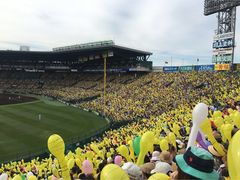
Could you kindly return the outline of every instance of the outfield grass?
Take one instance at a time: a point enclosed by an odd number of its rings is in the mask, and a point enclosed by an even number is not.
[[[33,152],[42,148],[46,147],[48,137],[52,134],[56,133],[62,136],[66,140],[74,137],[81,136],[83,137],[88,134],[103,127],[107,124],[106,120],[92,113],[87,112],[76,108],[59,103],[55,103],[51,101],[41,99],[34,102],[20,104],[10,105],[4,105],[0,106],[0,162],[16,158],[16,155],[20,153],[21,154],[25,152]],[[41,120],[38,119],[38,114],[41,114]]]

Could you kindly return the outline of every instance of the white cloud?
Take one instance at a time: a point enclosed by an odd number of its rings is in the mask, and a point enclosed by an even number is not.
[[[53,47],[95,41],[113,39],[118,44],[140,49],[154,52],[155,56],[152,57],[154,64],[161,64],[166,57],[173,57],[178,65],[183,57],[190,65],[196,58],[200,58],[201,62],[207,63],[211,63],[211,48],[212,40],[217,21],[215,15],[207,16],[203,16],[203,6],[204,0],[104,0],[20,0],[9,0],[1,2],[0,23],[0,49],[18,49],[20,44],[30,45],[33,50],[49,50]],[[236,41],[240,42],[240,34],[239,23],[237,20],[237,34]],[[236,59],[240,61],[240,48],[236,47]]]

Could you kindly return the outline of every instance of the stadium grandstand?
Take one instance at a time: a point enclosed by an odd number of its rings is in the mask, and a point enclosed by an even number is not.
[[[0,70],[13,70],[31,72],[59,71],[71,72],[94,71],[103,71],[103,57],[106,56],[107,58],[107,67],[108,71],[150,71],[152,68],[152,62],[147,61],[149,57],[152,53],[143,51],[115,45],[113,41],[104,41],[100,42],[96,42],[77,45],[55,48],[53,48],[53,51],[44,52],[36,51],[0,51],[0,57],[1,63]]]

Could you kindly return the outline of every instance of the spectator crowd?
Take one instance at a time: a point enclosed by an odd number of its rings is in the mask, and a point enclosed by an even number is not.
[[[106,131],[103,136],[75,150],[66,152],[64,159],[57,157],[49,144],[50,156],[44,159],[35,158],[30,162],[21,161],[2,164],[0,170],[0,180],[11,179],[68,179],[67,173],[71,179],[129,179],[133,180],[158,179],[231,179],[240,178],[237,165],[240,159],[240,147],[236,140],[240,138],[240,85],[239,72],[193,72],[189,73],[160,73],[138,74],[112,74],[108,76],[105,115],[115,121],[130,121],[127,125],[115,130]],[[12,90],[19,91],[27,93],[32,93],[50,96],[66,101],[72,101],[80,107],[93,110],[103,114],[103,97],[102,93],[103,83],[102,75],[96,73],[92,75],[66,74],[56,76],[49,74],[43,75],[29,79],[21,79],[22,84],[13,77],[10,81],[5,74],[0,74],[0,82],[2,90]],[[201,102],[208,105],[208,115],[199,126],[199,130],[193,144],[188,147],[194,123],[192,112],[195,106]],[[40,88],[39,79],[44,82]],[[61,137],[54,136],[58,141]],[[89,100],[85,99],[89,97],[95,97]],[[134,118],[139,121],[131,122]]]

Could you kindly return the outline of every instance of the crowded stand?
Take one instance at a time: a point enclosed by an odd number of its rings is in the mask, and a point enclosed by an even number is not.
[[[227,94],[232,100],[236,93],[233,92],[239,92],[239,82],[234,80],[235,78],[239,78],[239,74],[229,73],[196,72],[192,73],[174,73],[170,74],[158,73],[151,73],[121,87],[118,91],[107,93],[106,112],[107,116],[115,120],[130,120],[138,117],[143,118],[147,118],[161,114],[171,109],[177,108],[180,105],[186,105],[193,107],[197,101],[205,101],[209,104],[217,103],[216,100],[223,104],[227,97]],[[101,97],[93,101],[82,103],[81,106],[87,108],[93,108],[100,112],[104,111],[102,107],[103,98]],[[227,86],[222,87],[223,83]]]
[[[64,140],[58,135],[51,135],[48,140],[48,147],[51,154],[47,158],[41,159],[37,157],[29,162],[23,160],[0,164],[0,180],[11,179],[68,179],[96,179],[107,180],[114,179],[149,180],[160,179],[240,179],[240,173],[238,167],[240,147],[238,143],[240,136],[240,89],[239,72],[200,72],[178,73],[160,73],[115,73],[107,75],[107,88],[105,116],[114,121],[129,121],[128,124],[117,129],[110,129],[101,136],[82,147],[78,147],[73,151],[64,151]],[[85,74],[64,73],[60,74],[33,74],[31,78],[24,78],[24,73],[15,77],[2,72],[0,76],[1,89],[7,91],[14,91],[37,94],[54,97],[63,101],[75,103],[78,107],[93,110],[103,114],[103,77],[101,73]],[[88,97],[96,97],[92,99],[85,99]]]

